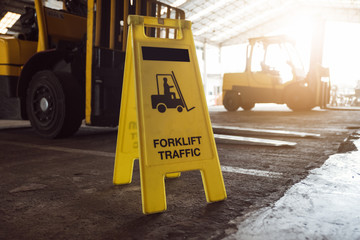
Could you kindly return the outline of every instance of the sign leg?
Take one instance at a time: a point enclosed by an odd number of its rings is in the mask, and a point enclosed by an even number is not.
[[[134,160],[130,160],[130,159],[134,159],[132,155],[133,154],[116,153],[114,170],[113,179],[113,184],[118,185],[131,183],[132,179],[133,169]]]
[[[220,167],[216,162],[214,163],[208,163],[206,169],[201,170],[201,173],[204,187],[205,191],[206,197],[207,202],[213,202],[225,200],[227,197],[222,175],[220,168]]]
[[[145,174],[142,170],[141,177],[142,202],[143,209],[143,213],[146,214],[156,213],[165,211],[167,207],[166,201],[165,184],[164,179],[165,175],[161,173],[147,169]]]

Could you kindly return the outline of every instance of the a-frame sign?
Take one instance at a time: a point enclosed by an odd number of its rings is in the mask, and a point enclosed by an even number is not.
[[[114,185],[131,183],[134,159],[139,158],[143,210],[145,214],[160,212],[166,210],[166,200],[164,180],[166,176],[172,177],[177,176],[179,172],[197,170],[201,171],[207,202],[220,201],[226,199],[226,193],[212,130],[196,55],[191,28],[191,22],[183,20],[167,19],[139,16],[129,16],[129,28],[127,45],[123,87],[114,172]],[[176,39],[156,38],[146,36],[144,31],[145,27],[166,28],[176,29]]]

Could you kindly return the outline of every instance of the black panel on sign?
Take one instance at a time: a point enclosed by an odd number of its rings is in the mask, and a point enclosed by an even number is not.
[[[143,60],[164,61],[169,61],[186,62],[190,62],[189,54],[188,49],[165,48],[153,47],[142,47]]]

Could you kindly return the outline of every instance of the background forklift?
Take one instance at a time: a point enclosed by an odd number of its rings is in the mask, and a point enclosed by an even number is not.
[[[96,126],[117,126],[118,124],[127,34],[127,15],[132,14],[182,19],[186,18],[184,12],[165,4],[152,0],[64,0],[62,9],[53,9],[45,7],[42,0],[35,0],[28,3],[17,24],[21,28],[16,35],[0,34],[0,119],[29,119],[32,126],[38,134],[48,138],[66,137],[76,133],[84,118],[87,125]],[[146,29],[147,36],[160,37],[171,37],[167,29]]]
[[[330,99],[330,87],[329,70],[321,66],[322,61],[323,37],[323,22],[319,22],[315,37],[313,37],[312,50],[309,73],[306,73],[294,46],[294,42],[285,36],[262,37],[249,39],[249,44],[247,50],[247,61],[245,73],[225,73],[223,79],[223,105],[229,111],[235,111],[240,107],[246,110],[251,110],[255,105],[255,103],[275,103],[282,104],[286,103],[289,108],[295,111],[303,111],[310,110],[316,106],[325,108]]]

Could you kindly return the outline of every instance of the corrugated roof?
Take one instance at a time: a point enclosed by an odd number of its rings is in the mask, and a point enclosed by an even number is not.
[[[263,36],[279,29],[288,24],[290,18],[295,15],[300,15],[305,18],[312,17],[318,17],[334,21],[360,22],[360,0],[180,0],[159,0],[170,5],[175,5],[185,11],[187,19],[193,21],[193,32],[195,39],[200,42],[206,42],[213,45],[222,46],[237,44],[245,42],[249,38]],[[8,9],[16,9],[23,11],[25,5],[34,0],[0,0],[0,17],[4,16]],[[51,2],[57,0],[48,0]]]

